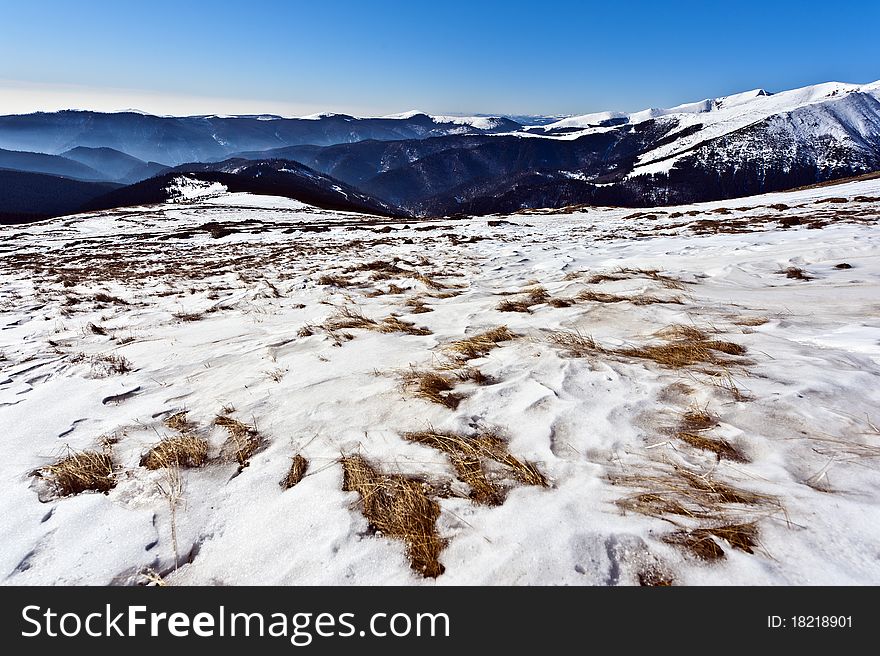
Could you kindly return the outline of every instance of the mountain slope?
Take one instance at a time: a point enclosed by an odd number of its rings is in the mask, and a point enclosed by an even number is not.
[[[401,215],[396,208],[380,200],[371,197],[348,185],[295,162],[280,160],[253,161],[234,159],[214,164],[188,164],[142,182],[113,191],[89,203],[85,210],[99,210],[126,206],[156,204],[175,198],[181,185],[211,185],[227,191],[286,197],[327,210],[360,212],[379,215]]]
[[[880,169],[880,86],[830,83],[773,95],[761,90],[660,110],[648,110],[632,114],[604,113],[564,120],[515,135],[473,136],[447,136],[417,141],[341,144],[326,148],[308,147],[284,149],[285,155],[418,213],[505,212],[527,207],[552,207],[564,204],[593,203],[637,206],[718,199],[785,189]]]
[[[0,168],[5,169],[70,177],[85,180],[101,180],[107,178],[102,173],[87,165],[66,157],[41,153],[8,150],[0,149]]]
[[[77,212],[82,205],[119,187],[119,185],[105,182],[90,182],[32,172],[0,170],[0,224],[21,223]]]
[[[86,165],[100,172],[106,179],[129,183],[133,183],[157,175],[168,168],[155,162],[147,162],[111,148],[93,148],[82,146],[78,146],[61,154],[62,156]]]

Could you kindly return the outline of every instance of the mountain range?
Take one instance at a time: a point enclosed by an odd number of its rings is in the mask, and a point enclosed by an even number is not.
[[[371,119],[330,113],[308,117],[246,116],[158,117],[129,112],[111,114],[71,111],[0,117],[0,169],[17,172],[14,183],[34,193],[5,189],[12,178],[0,176],[0,217],[49,216],[90,207],[162,201],[163,185],[179,176],[220,182],[228,188],[286,196],[337,209],[400,215],[488,214],[534,208],[586,205],[653,206],[729,198],[785,189],[880,170],[880,82],[860,85],[831,82],[778,93],[758,90],[671,107],[630,113],[606,112],[556,119],[430,116],[419,111]],[[59,205],[58,184],[46,185],[47,176],[78,183],[78,192]],[[47,189],[47,203],[40,202],[40,188]]]

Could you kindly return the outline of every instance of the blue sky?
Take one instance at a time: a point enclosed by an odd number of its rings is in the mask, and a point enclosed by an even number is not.
[[[70,107],[109,109],[135,107],[158,113],[232,112],[271,112],[297,114],[331,110],[373,115],[416,109],[437,113],[584,113],[606,109],[629,110],[665,106],[761,87],[772,91],[832,80],[862,83],[880,78],[877,31],[880,20],[880,2],[731,1],[727,2],[501,2],[448,0],[444,2],[225,0],[209,2],[154,0],[148,3],[115,1],[0,0],[0,113]]]

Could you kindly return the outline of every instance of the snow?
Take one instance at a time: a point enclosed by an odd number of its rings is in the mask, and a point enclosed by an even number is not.
[[[180,201],[0,228],[0,449],[1,575],[5,584],[143,583],[148,569],[179,585],[210,584],[562,584],[633,585],[652,567],[679,584],[880,584],[880,478],[876,466],[880,448],[880,316],[876,310],[880,280],[880,179],[742,199],[651,210],[598,208],[572,213],[526,213],[500,217],[509,223],[490,227],[485,217],[387,224],[392,232],[377,232],[376,218],[318,210],[294,201],[200,188],[182,176],[175,182]],[[503,506],[480,506],[460,494],[439,499],[444,575],[424,579],[410,568],[402,542],[369,532],[355,492],[343,492],[340,454],[360,453],[384,472],[416,475],[466,491],[444,454],[403,440],[402,433],[429,427],[444,430],[496,429],[508,439],[511,454],[534,462],[552,483],[548,489],[512,484]],[[181,566],[175,571],[166,473],[139,467],[140,457],[163,436],[174,434],[162,420],[183,409],[216,455],[226,433],[212,422],[226,405],[234,418],[256,426],[267,443],[241,472],[227,461],[181,471],[184,492],[174,514]],[[691,324],[748,349],[720,378],[701,366],[678,370],[608,352],[573,358],[549,338],[558,330],[578,331],[610,349],[657,342],[656,331],[671,324]],[[678,467],[766,499],[756,504],[721,504],[706,518],[642,515],[619,504],[640,490],[625,477],[647,480]],[[448,343],[502,324],[519,336],[470,363],[492,379],[489,385],[459,384],[466,397],[455,410],[417,398],[401,381],[409,367],[437,368]],[[73,449],[99,449],[102,436],[111,436],[118,483],[112,491],[56,498],[31,473]],[[713,525],[718,522],[756,522],[759,537],[751,554],[717,540],[727,557],[709,563],[662,539],[680,527]],[[539,283],[555,298],[570,298],[584,290],[682,299],[680,304],[579,301],[566,308],[538,303],[527,314],[496,309],[506,294]],[[303,326],[321,324],[343,307],[356,307],[371,319],[395,315],[432,331],[423,336],[352,329],[339,346],[321,329],[300,333]],[[688,408],[707,408],[720,424],[705,434],[740,448],[747,461],[719,460],[676,439],[674,427]],[[350,268],[397,257],[399,266],[443,283],[446,295],[407,275],[377,276]],[[125,356],[133,370],[103,378],[77,354]],[[676,290],[644,274],[593,284],[591,275],[649,268],[681,281]],[[307,477],[288,491],[279,486],[296,452],[310,460]],[[418,295],[432,311],[415,315],[406,301]],[[212,221],[233,232],[216,240],[203,226]],[[812,280],[789,279],[779,270],[800,266]],[[320,284],[330,274],[351,278],[345,287]],[[740,227],[738,232],[706,231],[712,224]],[[94,301],[100,291],[129,303]],[[781,228],[779,218],[799,219],[802,224]],[[733,395],[730,382],[752,399]]]
[[[172,179],[166,189],[170,199],[177,202],[184,202],[192,200],[221,194],[227,191],[226,186],[218,182],[214,182],[204,181],[184,176],[180,176]]]

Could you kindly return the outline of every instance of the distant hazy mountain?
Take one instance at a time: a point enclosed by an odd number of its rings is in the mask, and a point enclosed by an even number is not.
[[[0,168],[28,172],[43,173],[86,180],[98,180],[106,178],[100,172],[83,163],[65,157],[40,153],[4,150],[0,148]]]
[[[108,147],[94,148],[78,146],[60,154],[65,157],[81,163],[99,172],[104,179],[129,183],[137,182],[154,176],[169,168],[155,162],[146,162],[120,151]]]
[[[225,159],[232,153],[306,144],[326,145],[355,142],[367,139],[382,140],[418,139],[449,134],[490,134],[518,130],[521,126],[510,119],[487,117],[432,117],[418,112],[378,118],[358,118],[341,114],[326,114],[303,118],[288,119],[271,116],[226,117],[218,116],[158,117],[133,112],[105,113],[83,111],[0,116],[0,148],[23,150],[56,154],[81,146],[92,148],[112,148],[143,160],[175,165],[187,162]]]

